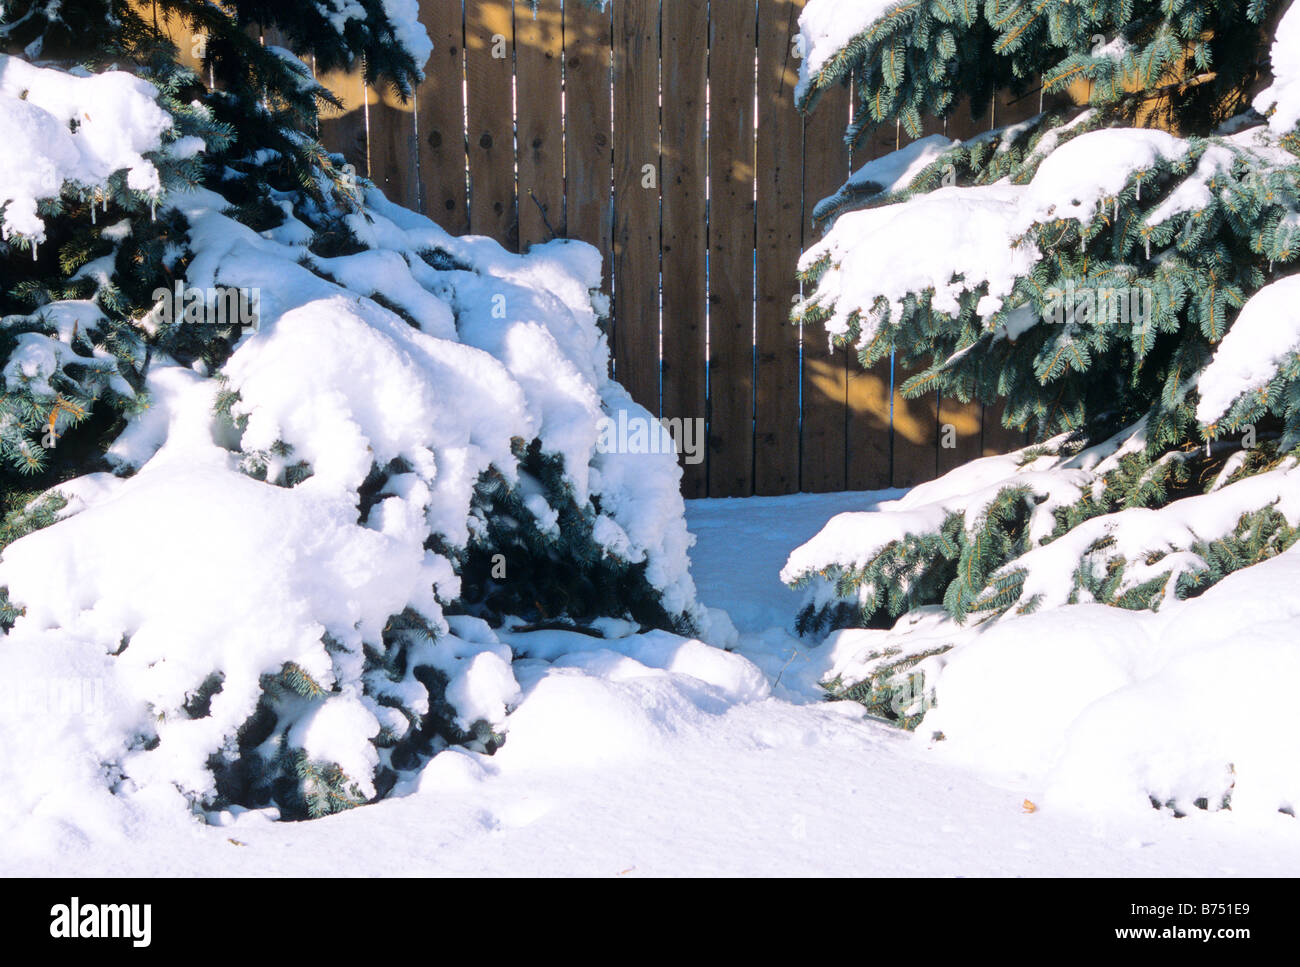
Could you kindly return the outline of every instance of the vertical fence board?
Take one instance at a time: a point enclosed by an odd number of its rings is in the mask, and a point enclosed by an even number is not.
[[[386,89],[372,93],[369,121],[369,145],[370,179],[383,191],[389,200],[412,209],[417,209],[419,201],[418,150],[416,135],[415,102],[413,96],[403,103],[395,90]]]
[[[565,142],[566,202],[565,232],[568,237],[581,239],[597,246],[603,257],[604,292],[611,291],[612,246],[611,149],[611,15],[609,9],[601,10],[584,3],[569,0],[564,6],[566,136]]]
[[[341,109],[327,109],[321,113],[319,123],[320,141],[329,151],[342,154],[346,163],[353,166],[357,174],[369,177],[369,162],[366,115],[373,92],[365,86],[363,72],[359,68],[351,71],[336,71],[325,73],[317,77],[318,82],[332,91],[342,102]]]
[[[279,28],[271,27],[260,28],[260,34],[262,43],[268,47],[273,47],[288,48],[287,38],[283,34]]]
[[[340,108],[327,108],[321,112],[318,121],[319,140],[326,149],[342,155],[345,164],[351,165],[357,175],[369,177],[368,112],[373,93],[365,84],[362,66],[359,61],[351,71],[338,70],[316,73],[316,81],[331,91],[341,102]]]
[[[976,401],[965,403],[954,397],[941,395],[938,400],[939,446],[937,457],[937,473],[941,475],[970,460],[982,455],[982,406]]]
[[[165,34],[177,47],[179,52],[179,62],[192,70],[206,82],[210,79],[208,72],[204,70],[202,59],[198,54],[202,47],[202,43],[188,25],[178,17],[164,18],[164,12],[158,10],[153,0],[136,0],[135,5],[140,8],[142,16],[156,25],[161,33]]]
[[[706,341],[706,275],[707,127],[708,0],[671,0],[663,7],[662,77],[664,110],[662,122],[662,239],[661,246],[663,289],[662,338],[662,415],[667,418],[702,419],[706,417],[707,346]],[[708,489],[705,463],[683,464],[682,494],[688,498],[703,497]]]
[[[711,5],[710,44],[710,102],[709,325],[710,365],[709,496],[750,496],[753,489],[753,315],[755,142],[754,127],[756,12],[753,3],[740,2]]]
[[[369,177],[390,201],[415,210],[419,208],[419,166],[414,93],[403,101],[399,92],[389,85],[367,92],[370,104],[367,118]],[[268,31],[264,36],[265,44],[279,43]],[[421,68],[430,66],[422,63]]]
[[[981,409],[978,403],[962,404],[957,400],[932,393],[917,399],[904,402],[901,409],[896,399],[894,411],[905,423],[901,433],[896,427],[894,434],[894,486],[908,486],[930,479],[951,469],[953,455],[977,455],[981,437]],[[947,125],[943,119],[923,116],[920,137],[945,133]],[[896,388],[918,370],[898,366],[896,360],[895,373]],[[900,124],[897,128],[897,144],[900,149],[912,141]],[[932,422],[934,426],[933,434],[925,434],[921,440],[914,439],[913,430],[928,427]]]
[[[936,473],[938,437],[938,397],[932,392],[916,398],[908,399],[902,393],[902,385],[919,371],[915,368],[903,366],[901,359],[896,358],[894,373],[893,412],[893,487],[909,487],[934,478]]]
[[[755,451],[754,491],[762,496],[799,490],[799,330],[788,318],[798,288],[794,270],[800,253],[802,156],[794,150],[801,142],[802,120],[793,107],[793,88],[799,73],[793,49],[800,6],[791,0],[760,0],[758,34],[757,205]]]
[[[848,426],[848,382],[850,373],[847,350],[830,347],[825,330],[819,323],[806,327],[802,335],[802,401],[801,490],[812,492],[837,491],[846,488],[846,449]],[[812,115],[805,118],[803,142],[803,249],[814,244],[819,234],[812,222],[812,213],[818,201],[838,191],[850,172],[850,154],[842,139],[851,114],[848,90],[835,88],[824,93]]]
[[[154,0],[131,0],[131,5],[146,23],[151,24],[159,34],[165,37],[175,45],[178,51],[177,62],[193,71],[205,84],[209,84],[211,79],[210,73],[204,69],[203,59],[200,53],[204,48],[205,40],[193,31],[189,25],[177,15],[168,17],[166,11],[158,8]],[[22,53],[15,44],[9,42],[0,46],[0,52],[16,55]]]
[[[847,351],[846,475],[845,488],[851,490],[866,490],[886,488],[892,485],[893,450],[892,401],[891,395],[893,370],[890,358],[879,362],[869,370],[863,367],[855,348]],[[872,134],[865,143],[851,153],[851,168],[859,168],[864,163],[897,149],[898,127],[886,125]],[[856,92],[852,92],[854,117],[861,109]]]
[[[882,157],[896,150],[909,140],[898,123],[887,121],[876,128],[855,148],[853,158],[854,166],[858,167],[867,161]],[[857,110],[862,110],[861,106],[855,105]]]
[[[967,140],[989,130],[991,126],[991,115],[987,110],[980,118],[972,118],[971,113],[971,106],[969,98],[962,97],[945,120],[944,127],[944,134],[952,140],[961,141]]]
[[[846,416],[847,432],[846,475],[845,488],[849,490],[870,490],[890,487],[892,479],[890,365],[887,359],[869,370],[864,369],[854,352],[849,351],[846,360],[847,369]]]
[[[463,0],[421,0],[420,18],[434,43],[434,51],[426,70],[426,78],[416,91],[420,210],[452,234],[463,234],[469,231],[467,197],[463,70]]]
[[[657,414],[659,410],[659,180],[659,3],[614,3],[614,249],[615,303],[614,348],[615,374],[635,400]]]
[[[515,14],[515,40],[518,101],[518,191],[520,248],[548,240],[563,231],[564,214],[563,142],[564,136],[562,97],[563,45],[562,0],[540,0],[535,12],[522,0],[517,0]]]
[[[518,250],[518,227],[515,186],[512,38],[513,29],[511,0],[475,0],[466,5],[465,67],[468,84],[468,155],[470,182],[470,228],[473,233],[492,236],[513,252]]]

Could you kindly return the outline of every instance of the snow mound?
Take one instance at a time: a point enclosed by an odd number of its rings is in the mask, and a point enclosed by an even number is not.
[[[935,662],[935,703],[918,730],[926,737],[943,732],[942,748],[958,758],[993,769],[1043,777],[1046,803],[1097,811],[1148,811],[1154,803],[1181,813],[1229,808],[1237,815],[1265,817],[1300,806],[1300,762],[1294,753],[1300,713],[1294,703],[1267,699],[1300,687],[1300,656],[1291,631],[1300,612],[1291,593],[1300,577],[1300,551],[1294,550],[1230,576],[1198,598],[1174,604],[1161,613],[1127,612],[1087,604],[1000,622],[981,630]]]
[[[167,373],[188,383],[166,444],[139,473],[81,512],[6,548],[0,580],[27,610],[2,652],[16,664],[26,664],[37,651],[49,649],[46,676],[67,664],[82,668],[112,693],[113,728],[107,734],[156,736],[154,745],[118,751],[119,784],[175,783],[198,796],[213,791],[207,758],[255,711],[262,677],[292,661],[326,688],[340,688],[296,727],[337,761],[370,765],[350,775],[367,779],[375,763],[369,741],[380,728],[358,696],[362,642],[379,640],[385,621],[410,603],[434,612],[434,586],[451,582],[450,571],[423,548],[417,534],[384,534],[357,524],[355,506],[336,495],[314,496],[260,483],[236,471],[232,457],[211,441],[212,383],[179,369]],[[41,755],[45,740],[10,741],[36,724],[8,721],[6,746],[47,762],[36,774],[46,781],[60,759]],[[183,712],[200,685],[214,673],[223,681],[204,716]],[[203,521],[201,550],[195,547],[195,521]]]

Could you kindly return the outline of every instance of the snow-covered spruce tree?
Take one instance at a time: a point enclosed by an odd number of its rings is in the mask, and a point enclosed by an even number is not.
[[[307,69],[365,64],[370,80],[409,92],[430,49],[413,2],[301,3],[66,0],[6,4],[0,67],[0,224],[2,551],[0,555],[0,680],[37,698],[0,705],[5,810],[73,819],[99,800],[108,810],[273,808],[286,818],[321,816],[407,787],[424,760],[451,743],[494,749],[518,690],[498,629],[557,624],[615,630],[641,625],[691,631],[706,623],[687,570],[688,536],[672,453],[607,452],[599,443],[606,418],[651,419],[609,376],[597,251],[560,239],[513,256],[486,238],[456,239],[350,174],[313,139],[317,111],[334,100]],[[48,682],[94,681],[97,706],[64,716],[40,698]],[[190,30],[215,89],[178,64],[170,36]],[[292,50],[260,44],[256,26],[276,29]]]
[[[1300,10],[1286,12],[1271,50],[1272,85],[1249,102],[1249,91],[1270,66],[1264,28],[1277,5],[1193,0],[1099,2],[811,0],[800,22],[806,57],[797,98],[809,110],[830,84],[852,82],[859,107],[849,141],[897,119],[918,141],[863,168],[816,211],[831,227],[800,261],[807,296],[794,313],[804,324],[821,324],[868,367],[896,358],[916,371],[902,391],[1005,404],[1005,423],[1034,433],[1041,442],[1015,455],[976,460],[875,513],[840,515],[790,557],[782,578],[809,591],[801,631],[837,626],[889,627],[904,613],[940,607],[957,623],[1089,600],[1142,610],[1201,592],[1227,574],[1277,554],[1300,535],[1300,319],[1294,263],[1300,251],[1300,70]],[[998,88],[1028,88],[1040,78],[1048,98],[1081,78],[1093,82],[1087,106],[1056,110],[960,143],[919,135],[922,114],[945,115],[965,93],[978,111]]]

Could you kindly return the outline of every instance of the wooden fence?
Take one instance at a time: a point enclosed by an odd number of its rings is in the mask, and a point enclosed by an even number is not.
[[[989,409],[941,398],[903,399],[896,389],[907,375],[888,365],[866,372],[843,350],[831,349],[820,326],[803,332],[789,321],[798,255],[817,238],[809,215],[817,201],[835,191],[854,167],[907,143],[907,134],[891,128],[851,155],[841,140],[853,108],[847,90],[834,90],[806,120],[792,106],[798,63],[794,40],[802,0],[618,0],[603,12],[580,0],[541,0],[536,16],[522,0],[420,0],[420,14],[436,46],[425,81],[408,104],[366,88],[359,72],[319,78],[342,98],[345,110],[322,121],[321,138],[399,202],[423,211],[451,232],[490,235],[513,250],[557,236],[586,240],[601,249],[614,308],[610,331],[615,375],[639,402],[661,417],[707,419],[707,459],[684,469],[685,496],[730,496],[911,486],[981,454],[1005,451],[1023,443]],[[997,103],[979,128],[1025,119],[1040,109],[1037,94]],[[926,132],[966,138],[978,130],[960,110],[949,122],[931,121]]]

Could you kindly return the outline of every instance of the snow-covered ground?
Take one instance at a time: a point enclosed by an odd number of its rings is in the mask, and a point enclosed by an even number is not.
[[[525,696],[509,719],[508,741],[492,759],[453,749],[432,760],[414,793],[307,823],[273,823],[247,813],[226,827],[140,821],[138,828],[98,833],[33,824],[0,848],[0,872],[10,874],[117,875],[299,874],[308,875],[566,874],[608,876],[747,874],[929,875],[1288,875],[1300,868],[1300,823],[1282,814],[1269,818],[1197,810],[1180,820],[1163,811],[1080,814],[1061,808],[1024,809],[1040,790],[1043,777],[977,772],[944,748],[863,718],[854,704],[813,702],[815,677],[825,660],[786,635],[800,596],[782,587],[775,575],[788,553],[838,511],[867,509],[890,493],[690,502],[687,516],[700,541],[691,555],[703,602],[729,610],[742,634],[740,651],[756,661],[659,633],[608,642],[553,632],[512,644],[540,657],[516,659],[514,667]]]

